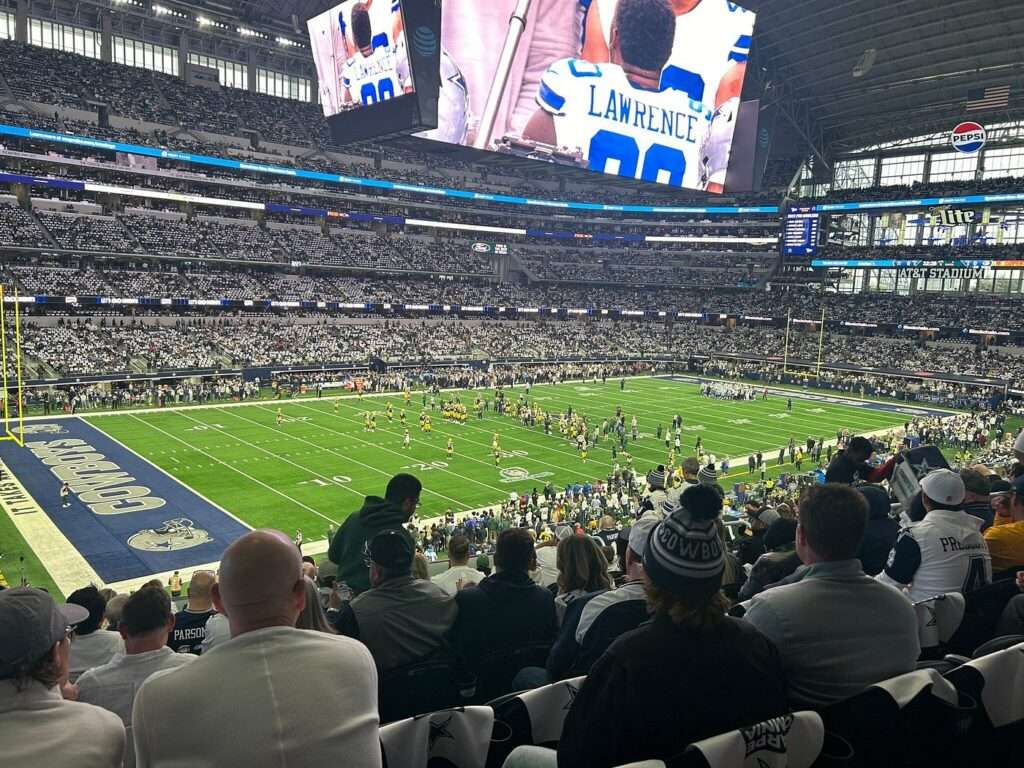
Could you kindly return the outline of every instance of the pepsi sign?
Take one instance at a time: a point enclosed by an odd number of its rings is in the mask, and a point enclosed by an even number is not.
[[[977,152],[986,144],[986,132],[983,126],[975,122],[962,122],[954,128],[951,135],[951,142],[954,149],[959,152],[967,154]]]

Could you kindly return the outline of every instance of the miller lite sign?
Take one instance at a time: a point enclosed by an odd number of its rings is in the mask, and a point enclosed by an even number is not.
[[[986,141],[986,132],[983,126],[975,122],[962,122],[953,129],[951,136],[951,142],[954,149],[959,152],[967,154],[979,151],[984,145]]]

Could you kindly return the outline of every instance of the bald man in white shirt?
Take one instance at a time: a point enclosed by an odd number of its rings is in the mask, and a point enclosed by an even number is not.
[[[294,624],[306,601],[300,554],[289,537],[277,530],[256,530],[238,539],[225,551],[213,597],[215,608],[227,617],[232,637],[184,668],[150,677],[138,692],[133,709],[136,763],[141,768],[188,765],[193,768],[239,765],[254,768],[334,763],[343,754],[346,767],[377,768],[382,764],[378,738],[377,677],[373,659],[363,644],[345,637],[296,629]]]

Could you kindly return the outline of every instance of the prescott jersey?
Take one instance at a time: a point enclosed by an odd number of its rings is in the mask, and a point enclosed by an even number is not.
[[[661,87],[684,91],[692,99],[706,102],[713,108],[719,84],[726,71],[735,62],[746,62],[749,56],[756,14],[728,0],[703,0],[690,12],[676,17],[675,39],[671,56],[663,71]],[[606,44],[610,39],[610,31],[618,0],[578,0],[586,13],[592,5],[597,5]]]
[[[966,593],[992,582],[992,565],[987,545],[980,531],[982,520],[960,511],[936,509],[927,513],[923,520],[911,524],[902,530],[891,552],[885,569],[876,578],[880,581],[896,587],[909,587],[908,596],[912,602],[917,602],[950,592]]]
[[[577,59],[563,59],[552,64],[542,76],[537,97],[538,105],[553,117],[558,147],[581,152],[591,170],[679,187],[697,188],[700,180],[699,149],[712,114],[701,103],[681,97],[677,91],[668,90],[654,91],[634,86],[620,66],[610,64],[595,64]]]
[[[368,57],[359,52],[346,62],[343,78],[343,84],[353,100],[365,105],[374,104],[393,98],[404,93],[404,87],[409,78],[407,56],[401,55],[387,47],[374,48]]]

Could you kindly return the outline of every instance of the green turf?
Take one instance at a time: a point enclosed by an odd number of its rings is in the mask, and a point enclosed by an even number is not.
[[[499,503],[513,491],[524,492],[552,480],[559,489],[567,483],[605,477],[612,465],[610,441],[591,451],[589,462],[583,464],[574,447],[556,433],[546,437],[541,427],[525,428],[517,420],[490,412],[481,421],[471,414],[465,426],[445,422],[437,411],[433,414],[434,432],[426,436],[416,426],[422,398],[416,393],[407,412],[413,443],[409,450],[403,449],[398,413],[403,406],[402,395],[341,399],[336,413],[333,401],[311,399],[214,408],[89,417],[90,422],[252,526],[273,526],[290,533],[300,527],[308,541],[324,537],[328,524],[337,524],[358,507],[366,494],[381,494],[388,479],[398,471],[411,471],[425,482],[420,514],[425,517]],[[659,423],[667,429],[674,413],[682,414],[684,425],[683,454],[692,454],[697,434],[702,437],[705,451],[721,457],[739,457],[762,449],[773,468],[780,448],[793,436],[800,444],[808,437],[833,439],[838,428],[864,432],[900,425],[906,418],[900,414],[794,398],[793,414],[786,414],[786,398],[774,395],[768,401],[728,402],[700,398],[695,384],[659,379],[631,379],[622,392],[618,382],[546,385],[533,388],[531,398],[556,414],[569,406],[588,417],[591,428],[621,405],[628,421],[636,413],[642,438],[629,446],[637,471],[644,472],[668,458],[663,442],[654,437]],[[367,409],[379,412],[376,433],[364,433],[362,414]],[[499,432],[503,456],[500,470],[494,466],[490,440]],[[745,464],[730,471],[731,481],[749,479]],[[390,425],[383,414],[388,400],[395,406],[395,420]],[[448,435],[454,436],[455,457],[448,459],[445,448]],[[278,428],[274,414],[280,405],[287,420]],[[462,401],[471,409],[476,392],[465,392]],[[528,476],[508,482],[511,469]],[[524,390],[508,391],[513,400]]]
[[[34,553],[20,534],[8,516],[0,511],[0,553],[3,557],[0,561],[0,572],[10,587],[19,586],[22,566],[28,584],[45,589],[60,599],[64,596]],[[23,563],[18,560],[21,556],[25,557]]]

